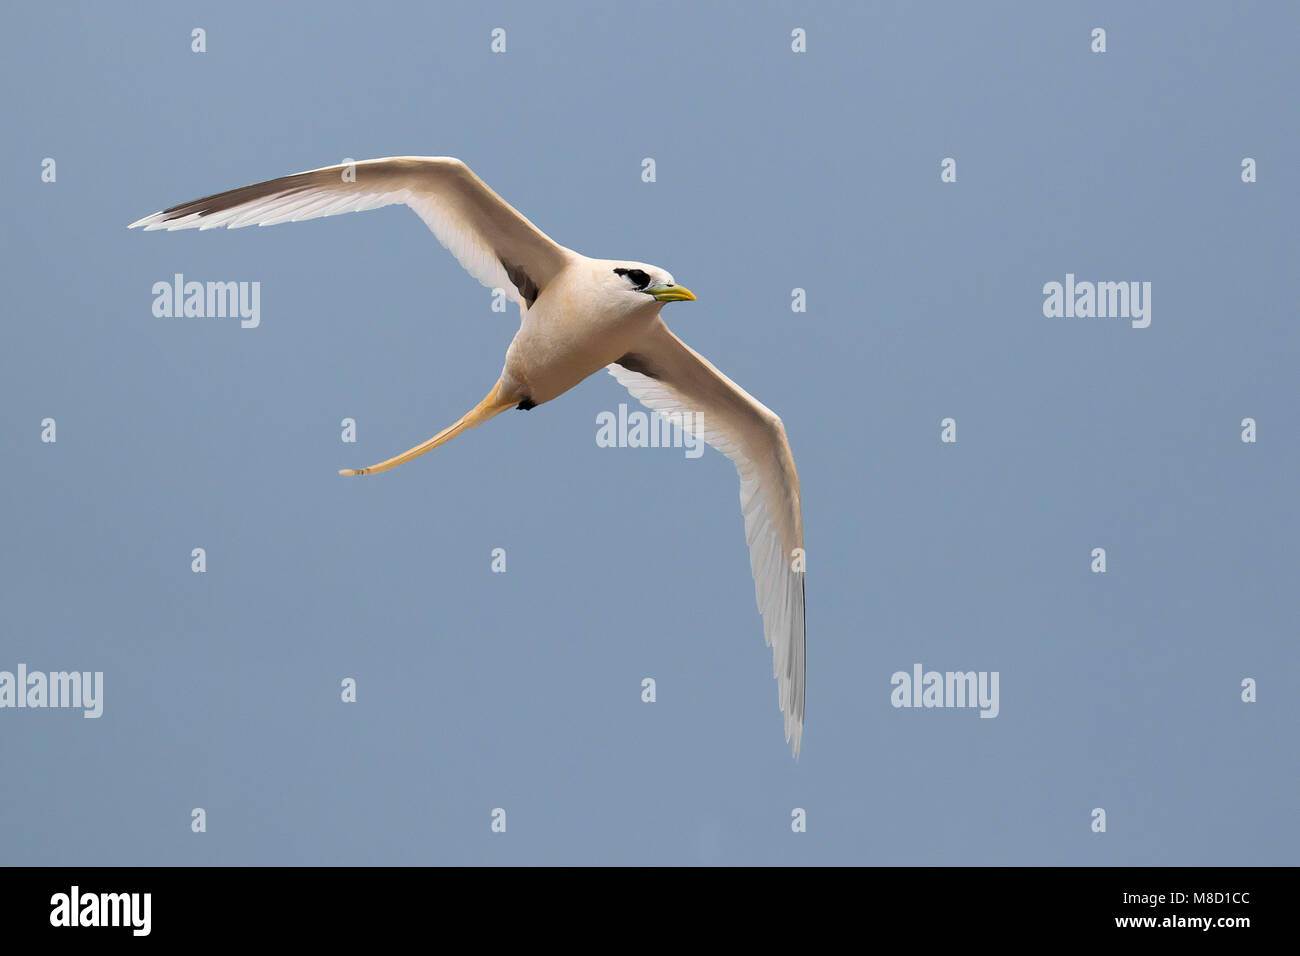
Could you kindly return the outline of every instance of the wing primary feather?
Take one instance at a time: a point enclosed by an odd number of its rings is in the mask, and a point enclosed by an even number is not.
[[[132,223],[130,228],[143,227],[146,231],[191,229],[240,228],[251,224],[272,225],[400,204],[410,206],[467,271],[488,288],[502,288],[524,309],[530,308],[551,280],[574,258],[574,254],[549,238],[487,186],[462,161],[449,157],[391,157],[312,170],[216,193],[170,207]]]
[[[792,566],[794,549],[803,547],[801,504],[798,478],[781,419],[683,343],[659,320],[636,346],[608,368],[612,375],[646,406],[666,416],[678,416],[688,429],[732,460],[738,472],[740,502],[756,600],[762,617],[764,642],[772,648],[772,669],[778,684],[778,703],[785,715],[784,731],[796,759],[801,751],[806,683],[806,636],[804,574]]]

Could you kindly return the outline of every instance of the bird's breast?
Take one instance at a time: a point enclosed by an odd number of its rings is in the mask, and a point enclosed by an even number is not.
[[[603,315],[577,296],[558,294],[546,301],[548,293],[565,291],[548,289],[525,314],[520,329],[508,350],[505,371],[525,388],[532,401],[538,404],[553,399],[624,355],[647,331],[654,320],[657,308],[620,315]]]

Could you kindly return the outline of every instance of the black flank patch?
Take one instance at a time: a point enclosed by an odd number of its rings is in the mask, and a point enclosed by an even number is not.
[[[631,371],[636,372],[657,381],[660,377],[649,363],[645,356],[634,353],[627,353],[616,361],[617,364]]]
[[[519,410],[530,410],[536,407],[536,404],[529,398],[525,398],[515,407]]]
[[[522,267],[512,265],[503,259],[499,259],[509,279],[517,289],[530,309],[540,294],[538,286],[528,275]]]

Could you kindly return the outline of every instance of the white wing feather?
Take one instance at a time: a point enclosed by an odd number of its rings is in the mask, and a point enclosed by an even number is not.
[[[691,432],[731,459],[739,473],[741,502],[758,606],[763,618],[766,643],[773,648],[774,675],[779,682],[779,704],[785,715],[785,734],[797,757],[803,729],[806,676],[804,594],[804,573],[795,567],[794,550],[803,548],[800,493],[797,473],[781,419],[682,342],[659,320],[641,344],[608,370],[638,401]]]
[[[231,190],[175,206],[132,223],[129,228],[143,227],[146,231],[161,230],[231,228],[305,220],[397,204],[408,204],[469,273],[488,288],[501,288],[522,307],[562,269],[573,253],[554,242],[497,195],[460,160],[449,157],[393,157],[322,168]]]

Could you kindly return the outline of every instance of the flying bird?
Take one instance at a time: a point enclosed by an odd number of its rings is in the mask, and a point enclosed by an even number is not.
[[[786,736],[796,757],[800,750],[805,708],[805,631],[801,495],[795,465],[781,419],[673,334],[659,315],[665,304],[697,298],[663,269],[643,262],[588,258],[556,243],[501,198],[460,160],[448,157],[393,157],[321,168],[222,192],[165,209],[131,224],[147,231],[272,225],[400,204],[410,206],[463,267],[486,287],[502,290],[520,306],[521,326],[507,350],[501,376],[483,400],[446,429],[401,454],[365,468],[341,470],[344,476],[379,474],[413,459],[512,408],[528,410],[554,399],[605,367],[635,398],[729,457],[739,473],[741,503],[758,605],[773,658]]]

